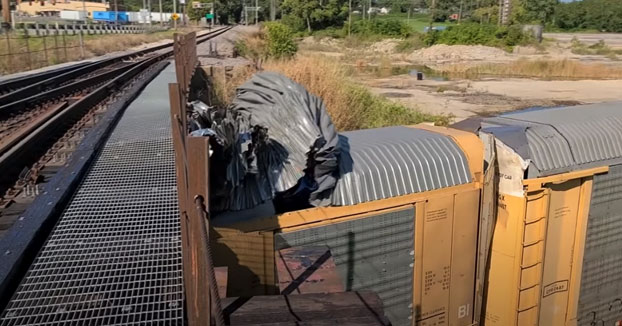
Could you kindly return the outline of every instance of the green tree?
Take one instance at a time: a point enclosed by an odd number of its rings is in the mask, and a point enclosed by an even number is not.
[[[301,20],[309,33],[313,30],[321,29],[330,26],[342,26],[348,15],[348,4],[347,0],[284,0],[281,5],[283,17],[283,21],[296,31],[300,31]]]
[[[550,22],[553,15],[558,4],[558,0],[521,0],[520,5],[524,11],[524,14],[519,16],[517,19],[522,22],[529,23],[540,23],[544,24]]]
[[[622,32],[622,1],[618,0],[585,0],[581,1],[568,3],[561,3],[557,5],[553,18],[555,26],[565,29],[594,29],[605,32]]]

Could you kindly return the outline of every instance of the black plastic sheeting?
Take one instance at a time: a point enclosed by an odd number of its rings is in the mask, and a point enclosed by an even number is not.
[[[339,142],[338,135],[321,99],[310,93],[301,85],[277,73],[263,72],[256,74],[238,89],[231,106],[226,109],[211,108],[201,102],[192,102],[191,134],[210,136],[212,153],[210,157],[211,209],[215,211],[238,210],[252,208],[271,199],[283,210],[313,206],[326,206],[330,204],[330,196],[335,186],[338,175]]]

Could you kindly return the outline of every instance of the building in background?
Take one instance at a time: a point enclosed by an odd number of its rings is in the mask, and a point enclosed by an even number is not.
[[[79,11],[87,10],[88,14],[88,17],[93,17],[93,11],[106,11],[110,9],[109,3],[95,2],[90,2],[74,1],[67,0],[67,1],[31,1],[32,2],[18,0],[17,11],[22,14],[26,14],[32,16],[37,16],[41,15],[50,16],[60,16],[60,12],[64,10]]]

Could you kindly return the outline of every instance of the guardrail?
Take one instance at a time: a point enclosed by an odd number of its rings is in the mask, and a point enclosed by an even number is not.
[[[81,34],[85,35],[106,34],[133,34],[166,30],[166,28],[155,26],[150,27],[138,25],[124,25],[102,24],[90,24],[68,23],[51,23],[29,22],[19,22],[14,25],[14,31],[29,35],[43,36],[50,35],[76,35]]]

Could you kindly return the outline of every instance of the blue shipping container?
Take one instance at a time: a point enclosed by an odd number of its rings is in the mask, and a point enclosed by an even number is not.
[[[104,11],[94,11],[93,14],[93,20],[97,21],[110,22],[127,23],[129,22],[129,18],[126,12]]]

